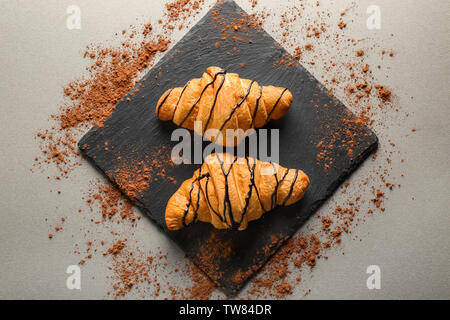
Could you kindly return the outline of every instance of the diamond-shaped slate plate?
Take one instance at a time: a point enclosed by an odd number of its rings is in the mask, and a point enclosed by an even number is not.
[[[228,294],[235,294],[254,273],[260,269],[289,236],[293,235],[333,192],[363,161],[377,146],[377,137],[368,129],[340,102],[331,96],[327,90],[304,68],[293,60],[281,46],[263,30],[250,26],[237,30],[225,28],[227,24],[241,23],[249,18],[233,1],[223,1],[210,10],[203,19],[188,32],[149,72],[143,79],[138,93],[130,95],[131,101],[121,101],[102,129],[94,127],[79,141],[79,147],[88,158],[121,188],[116,172],[125,163],[141,161],[149,163],[155,159],[165,171],[165,176],[174,178],[175,182],[155,173],[163,169],[153,166],[149,188],[138,196],[132,201],[155,222],[190,258],[200,268]],[[157,154],[167,152],[169,157],[171,147],[179,142],[171,142],[171,134],[176,127],[172,124],[159,121],[155,116],[155,106],[160,96],[169,88],[184,85],[189,79],[201,76],[208,66],[219,66],[230,72],[238,73],[242,78],[253,79],[264,85],[273,85],[290,88],[294,98],[290,111],[280,120],[270,122],[267,128],[278,128],[280,133],[280,164],[289,168],[300,168],[309,175],[311,183],[305,197],[297,203],[288,207],[280,207],[265,215],[259,220],[250,223],[246,231],[220,231],[205,223],[198,223],[176,232],[170,232],[165,227],[164,214],[167,201],[185,179],[190,178],[198,165],[168,165]],[[324,150],[322,159],[317,155]]]

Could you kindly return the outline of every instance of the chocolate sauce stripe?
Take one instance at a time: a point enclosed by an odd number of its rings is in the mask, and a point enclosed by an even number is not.
[[[215,103],[217,99],[217,95],[221,88],[225,79],[226,71],[223,70],[216,73],[212,81],[207,84],[203,89],[199,97],[191,107],[189,111],[179,125],[180,127],[185,122],[190,115],[197,104],[198,104],[207,88],[214,83],[217,78],[217,77],[219,74],[223,74],[224,76],[221,84],[216,94],[214,102],[213,107],[214,108]],[[211,115],[211,110],[210,112],[210,117]],[[205,129],[206,131],[206,126]]]
[[[192,223],[196,222],[198,216],[198,212],[200,205],[200,194],[201,190],[200,186],[201,180],[203,177],[201,175],[201,169],[200,167],[199,175],[197,183],[198,183],[197,201],[197,203],[196,208],[194,213],[194,217],[193,218]]]
[[[278,193],[279,187],[284,180],[288,174],[290,170],[291,169],[287,169],[285,173],[280,181],[277,180],[277,184],[275,189],[274,196],[273,194],[275,201],[275,206],[273,206],[273,200],[272,203],[272,210],[276,205],[277,207]]]
[[[176,111],[180,102],[185,91],[189,85],[191,81],[192,80],[189,80],[182,90],[179,97],[173,112],[172,116],[171,121],[173,121]]]
[[[252,80],[250,84],[246,94],[241,100],[241,101],[236,104],[233,108],[228,117],[221,126],[219,130],[220,134],[221,133],[224,128],[226,124],[232,117],[237,109],[238,108],[242,105],[249,95],[254,82],[256,81]]]
[[[189,194],[189,201],[187,203],[186,208],[183,214],[182,223],[185,228],[187,226],[186,222],[186,218],[189,211],[190,206],[192,202],[192,193],[194,186],[195,181],[199,178],[195,179],[192,182],[191,188]]]
[[[223,217],[216,211],[214,209],[210,202],[208,190],[209,177],[210,177],[209,175],[205,184],[205,197],[207,200],[208,205],[209,207],[216,216],[223,222],[225,222]]]
[[[264,214],[265,213],[269,211],[265,210],[264,206],[260,197],[259,191],[256,185],[256,183],[254,186],[258,200],[260,205],[263,210]],[[255,161],[255,169],[256,167],[256,159]],[[250,169],[249,165],[248,168]]]
[[[279,182],[277,175],[277,171],[275,166],[272,162],[270,163],[274,170],[274,176],[276,183],[276,185],[274,191],[271,196],[271,204],[270,209],[269,211],[273,209],[274,207],[273,203],[274,201],[274,196],[277,191],[278,186]]]
[[[246,159],[247,163],[247,167],[249,168],[250,175],[250,179],[249,190],[247,194],[247,196],[245,200],[245,205],[242,212],[241,217],[239,224],[239,228],[241,226],[245,216],[248,210],[249,205],[251,197],[252,197],[253,187],[255,186],[254,179],[254,170],[256,166],[256,160],[254,163],[252,167],[250,168],[248,160],[248,156]]]
[[[283,202],[282,201],[282,206],[284,206],[291,196],[293,191],[294,186],[298,176],[298,170],[295,170],[295,175],[293,181],[291,185],[290,190],[287,196]]]
[[[211,108],[210,109],[209,115],[207,121],[205,125],[204,131],[206,131],[212,116],[212,114],[214,110],[218,96],[219,93],[222,88],[225,81],[226,75],[226,71],[222,70],[222,71],[217,73],[215,77],[217,76],[217,74],[221,73],[223,74],[223,78],[221,84],[220,84],[218,89],[216,92],[213,104]]]
[[[264,207],[262,203],[262,201],[259,194],[259,191],[256,185],[255,184],[255,189],[260,205],[263,210],[264,213],[267,213],[268,212]]]
[[[260,100],[262,96],[262,86],[260,86],[260,94],[256,101],[256,105],[253,113],[251,127],[254,128],[254,121],[256,117],[257,112],[259,105]]]
[[[159,117],[160,110],[162,106],[166,101],[167,99],[170,95],[173,90],[173,88],[171,88],[168,92],[167,94],[162,101],[158,107],[157,105],[157,115],[158,119]]]
[[[275,103],[272,109],[268,115],[267,119],[266,124],[270,121],[270,118],[276,107],[281,99],[283,95],[287,90],[287,88],[284,88],[279,97]]]
[[[233,229],[235,229],[239,226],[236,226],[236,221],[234,220],[231,203],[229,196],[228,176],[230,173],[234,164],[235,164],[237,158],[235,156],[233,160],[233,161],[228,169],[227,173],[224,168],[224,163],[219,157],[217,153],[216,156],[220,164],[222,172],[224,175],[225,186],[224,203],[224,216],[226,221],[227,206],[228,204],[228,215],[230,223],[229,227],[230,226]]]
[[[206,177],[209,177],[209,173],[207,173],[203,175],[201,173],[201,169],[200,167],[199,176],[195,179],[193,180],[189,194],[189,200],[187,204],[187,208],[185,210],[183,214],[182,222],[185,227],[187,226],[186,222],[186,218],[189,212],[190,207],[193,201],[192,200],[192,193],[195,185],[198,181],[197,203],[196,209],[195,210],[193,219],[191,223],[197,222],[196,221],[198,215],[198,211],[200,206],[200,192],[201,190],[200,185],[200,181]]]

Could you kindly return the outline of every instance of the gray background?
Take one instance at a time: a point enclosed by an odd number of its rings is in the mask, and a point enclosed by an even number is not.
[[[402,184],[401,188],[389,193],[385,213],[368,218],[349,236],[344,236],[342,248],[329,252],[329,261],[319,263],[313,273],[306,273],[290,298],[317,299],[396,298],[450,298],[450,193],[449,102],[450,59],[449,55],[450,5],[448,1],[375,0],[359,2],[349,17],[354,20],[347,32],[357,38],[371,38],[383,48],[395,50],[395,59],[375,75],[378,80],[392,88],[399,106],[410,115],[406,118],[388,110],[383,116],[386,125],[376,130],[383,146],[389,138],[398,145],[399,153],[394,153],[390,179]],[[49,115],[56,112],[63,101],[62,88],[66,83],[82,75],[87,62],[82,57],[83,48],[91,42],[114,44],[113,35],[130,25],[159,19],[163,11],[163,1],[134,0],[125,2],[108,0],[86,1],[12,1],[0,0],[0,164],[0,298],[55,298],[59,299],[102,298],[111,285],[105,278],[107,263],[99,254],[82,269],[82,290],[68,290],[65,286],[67,265],[78,263],[80,257],[74,254],[74,243],[84,244],[87,222],[93,214],[76,214],[88,182],[99,174],[86,164],[76,170],[69,180],[56,182],[46,176],[56,172],[50,167],[47,172],[30,173],[30,168],[39,150],[34,135],[37,130],[47,127]],[[184,264],[183,254],[146,219],[142,220],[134,230],[134,237],[148,250],[159,248],[169,253],[169,264]],[[382,11],[382,28],[373,32],[365,27],[366,7],[372,4],[379,5]],[[367,290],[366,285],[366,267],[373,264],[379,265],[382,273],[382,290]],[[65,10],[70,3],[81,6],[81,30],[67,30]],[[369,174],[378,163],[367,161],[350,180],[358,182],[362,176]],[[64,228],[51,242],[47,236],[62,215],[67,218]],[[327,4],[332,11],[340,12],[352,2],[337,1]],[[328,212],[344,197],[337,193],[320,211]],[[276,10],[285,2],[259,0],[259,4]],[[316,65],[306,67],[319,79],[324,69]],[[236,1],[246,9],[250,8],[249,1]],[[178,40],[187,30],[174,33]],[[181,284],[189,280],[170,277]],[[364,241],[350,241],[353,236],[361,237]],[[311,293],[305,298],[303,292],[312,287]],[[305,228],[318,224],[314,218]],[[125,234],[128,228],[124,223],[120,228]],[[90,228],[93,233],[103,231]],[[61,196],[55,193],[60,188]],[[270,34],[274,28],[267,28]]]

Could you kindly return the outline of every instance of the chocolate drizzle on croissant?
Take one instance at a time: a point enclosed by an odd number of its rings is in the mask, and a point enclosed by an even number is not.
[[[239,143],[234,136],[228,141],[225,133],[227,129],[238,129],[247,130],[251,128],[259,128],[265,125],[272,119],[279,119],[288,111],[293,99],[292,95],[287,88],[268,86],[261,86],[254,80],[241,79],[238,74],[228,73],[219,67],[209,67],[200,79],[192,79],[185,86],[168,89],[159,100],[155,111],[158,118],[164,121],[171,121],[178,125],[192,130],[196,129],[198,134],[204,135],[207,129],[216,129],[218,134],[207,138],[223,145],[235,145]],[[202,122],[201,129],[194,128],[194,121]]]
[[[234,157],[228,154],[211,154],[205,159],[205,163],[195,172],[193,177],[185,181],[170,199],[166,207],[165,218],[168,229],[173,230],[178,230],[198,221],[208,222],[218,229],[235,229],[242,230],[247,228],[248,222],[259,218],[265,213],[278,206],[289,205],[296,202],[302,198],[309,184],[309,177],[300,170],[284,168],[274,163],[260,161],[249,157],[243,158]]]

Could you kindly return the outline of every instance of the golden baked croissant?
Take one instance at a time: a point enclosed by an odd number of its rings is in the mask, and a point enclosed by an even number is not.
[[[249,221],[258,219],[266,212],[270,211],[276,206],[285,206],[293,204],[302,198],[309,184],[309,177],[301,170],[285,168],[275,163],[259,161],[249,157],[239,158],[226,153],[210,154],[201,167],[195,171],[193,177],[183,182],[179,189],[172,195],[167,204],[165,214],[166,224],[169,230],[178,230],[198,221],[209,222],[217,229],[237,229],[242,230],[246,229]]]
[[[168,89],[160,98],[155,111],[158,118],[164,121],[172,121],[177,125],[192,130],[212,141],[222,145],[237,145],[246,136],[239,138],[232,136],[226,137],[227,129],[242,129],[244,132],[251,128],[259,128],[268,123],[270,119],[279,119],[288,111],[293,99],[291,92],[285,88],[270,86],[261,86],[255,81],[239,78],[238,74],[227,72],[218,67],[209,67],[200,79],[192,79],[185,86]],[[194,121],[200,121],[202,126],[194,127]],[[217,132],[206,132],[207,129],[215,129]]]

